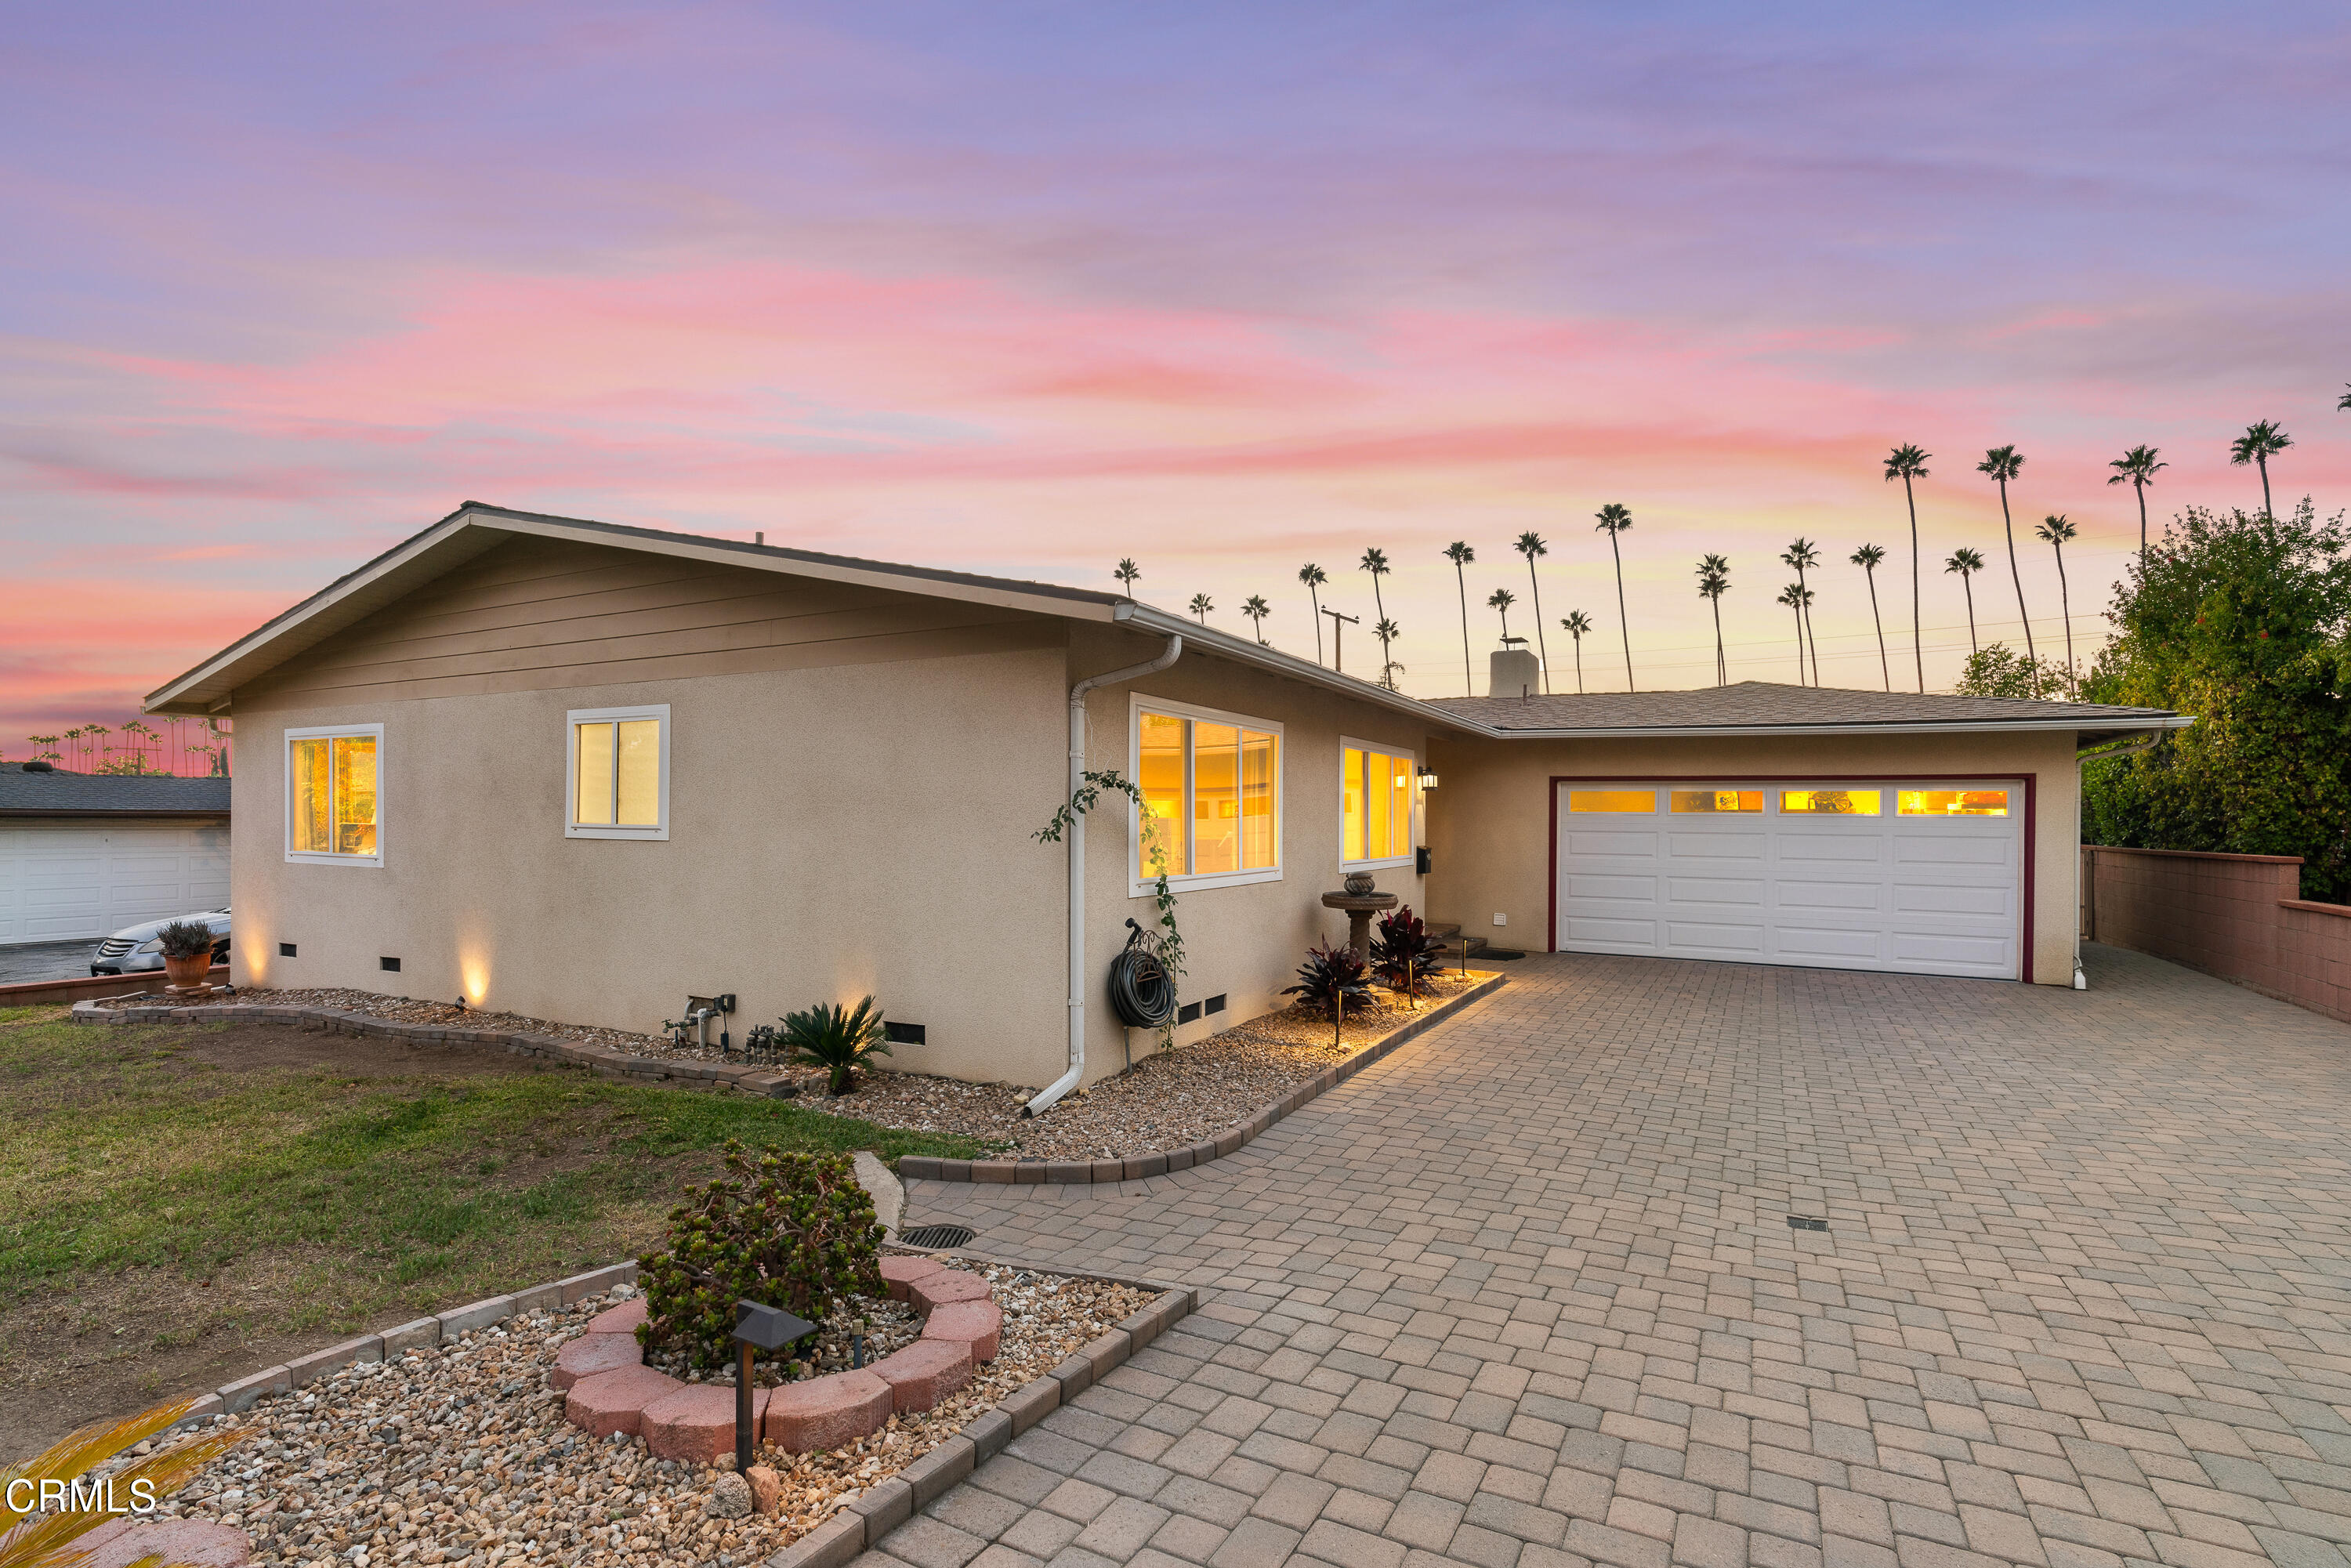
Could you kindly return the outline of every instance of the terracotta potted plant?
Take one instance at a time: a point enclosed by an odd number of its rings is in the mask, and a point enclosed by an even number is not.
[[[215,936],[205,923],[181,919],[163,925],[157,936],[170,988],[181,991],[208,989],[208,973],[212,964]]]

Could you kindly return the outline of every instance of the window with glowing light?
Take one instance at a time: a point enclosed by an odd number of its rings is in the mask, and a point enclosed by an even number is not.
[[[381,725],[288,729],[287,733],[287,857],[289,862],[373,866],[382,864],[382,794],[379,771],[383,731]]]
[[[1165,873],[1173,885],[1209,886],[1276,879],[1280,873],[1281,729],[1271,722],[1137,697],[1133,704],[1134,774],[1144,808],[1135,813],[1135,851],[1131,871],[1138,890]]]
[[[668,838],[669,707],[660,705],[648,707],[572,711],[567,715],[567,836],[600,839],[664,839]]]
[[[1417,760],[1412,753],[1343,739],[1342,819],[1343,828],[1342,863],[1348,867],[1373,867],[1409,862],[1414,857]]]

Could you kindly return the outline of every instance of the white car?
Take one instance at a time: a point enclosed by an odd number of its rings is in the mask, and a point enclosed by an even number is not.
[[[158,920],[122,929],[99,943],[89,966],[92,976],[118,975],[161,970],[164,967],[159,932],[175,919],[207,924],[215,937],[212,962],[218,964],[225,960],[231,946],[231,910],[225,908]]]

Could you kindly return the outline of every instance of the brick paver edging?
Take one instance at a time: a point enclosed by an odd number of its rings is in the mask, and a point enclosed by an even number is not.
[[[1342,1083],[1447,1018],[1491,994],[1506,983],[1505,976],[1494,975],[1476,986],[1427,1009],[1368,1048],[1336,1063],[1217,1137],[1201,1140],[1179,1149],[1097,1161],[966,1160],[902,1155],[895,1168],[901,1178],[1010,1185],[1114,1183],[1188,1169],[1234,1153],[1304,1104]]]
[[[795,1097],[798,1087],[789,1075],[778,1070],[696,1061],[649,1058],[545,1035],[434,1024],[412,1024],[350,1010],[278,1004],[157,1005],[106,1008],[88,1000],[73,1005],[70,1022],[96,1025],[259,1022],[401,1040],[411,1044],[478,1046],[500,1050],[514,1055],[585,1067],[600,1075],[642,1082],[678,1081],[679,1086],[711,1090],[730,1089],[777,1099]]]
[[[373,1334],[360,1336],[290,1360],[225,1385],[197,1401],[173,1427],[215,1416],[241,1413],[268,1395],[291,1391],[349,1365],[384,1361],[415,1346],[432,1348],[501,1321],[546,1307],[569,1305],[637,1279],[639,1265],[630,1260],[453,1309]]]

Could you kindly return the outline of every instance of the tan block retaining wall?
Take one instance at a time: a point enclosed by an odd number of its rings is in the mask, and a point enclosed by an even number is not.
[[[2351,1021],[2351,906],[2308,902],[2300,898],[2300,858],[2085,846],[2085,936],[2090,939],[2133,949],[2189,967],[2338,1019]]]

